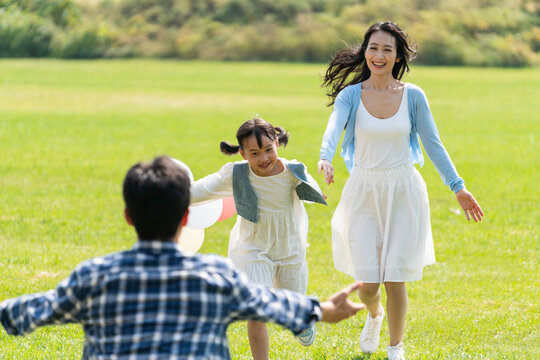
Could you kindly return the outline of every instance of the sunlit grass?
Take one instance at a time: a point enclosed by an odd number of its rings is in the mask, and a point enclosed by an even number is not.
[[[256,113],[291,132],[290,144],[279,155],[303,161],[317,180],[316,165],[321,138],[330,111],[323,90],[318,87],[323,64],[219,63],[134,60],[106,61],[2,60],[0,64],[0,279],[0,299],[51,289],[82,260],[132,246],[135,236],[122,219],[121,180],[132,163],[166,153],[189,164],[197,178],[218,170],[223,163],[234,159],[218,153],[219,140],[233,140],[238,126]],[[454,214],[458,206],[452,193],[442,183],[429,160],[421,171],[429,189],[437,263],[425,269],[424,280],[410,284],[405,343],[409,359],[516,359],[540,357],[539,249],[538,226],[540,220],[538,179],[540,128],[540,73],[539,69],[414,68],[406,80],[420,85],[427,94],[445,144],[461,175],[484,209],[487,218],[480,224],[467,223],[462,215]],[[347,177],[343,161],[336,156],[336,184],[323,187],[330,206],[310,205],[309,293],[325,298],[352,280],[334,269],[331,251],[330,220]],[[300,346],[289,331],[270,325],[272,359],[363,359],[357,342],[365,317],[364,313],[336,326],[319,324],[317,340],[309,349]],[[79,325],[43,328],[24,338],[8,336],[0,329],[0,359],[80,359],[84,338]],[[228,237],[234,218],[208,228],[202,252],[226,255]],[[230,327],[229,338],[233,359],[251,358],[244,322]],[[385,321],[379,351],[370,359],[384,359],[388,335]]]

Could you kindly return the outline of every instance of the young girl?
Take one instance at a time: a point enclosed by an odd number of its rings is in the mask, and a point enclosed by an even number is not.
[[[229,256],[236,266],[245,271],[251,280],[269,287],[273,286],[306,294],[308,275],[306,260],[306,252],[308,223],[307,214],[301,200],[326,204],[324,197],[318,185],[307,172],[303,163],[278,157],[277,150],[279,146],[287,144],[289,135],[283,128],[274,126],[262,119],[255,118],[244,123],[237,132],[238,145],[234,146],[226,142],[221,142],[220,147],[222,152],[228,155],[240,153],[244,161],[225,164],[219,171],[195,182],[191,188],[191,202],[195,203],[213,199],[224,198],[233,195],[238,215],[237,221],[230,234],[229,249]],[[269,340],[265,323],[254,321],[248,321],[248,333],[252,355],[255,360],[268,358],[269,350]],[[300,343],[306,346],[311,345],[315,337],[315,328],[313,327],[298,336]]]
[[[320,154],[319,171],[323,171],[327,184],[332,183],[334,170],[331,162],[343,131],[342,155],[351,174],[343,190],[343,194],[332,220],[333,255],[336,268],[365,283],[359,293],[369,312],[360,337],[360,347],[365,354],[377,351],[382,323],[385,314],[380,302],[380,284],[384,284],[387,295],[387,309],[390,340],[387,357],[391,360],[404,360],[404,352],[402,342],[408,301],[405,282],[422,279],[423,266],[435,263],[435,257],[429,215],[429,206],[426,185],[413,164],[424,162],[418,139],[419,134],[426,151],[444,181],[456,195],[457,200],[464,210],[467,219],[482,220],[483,212],[473,196],[466,189],[441,141],[424,93],[418,86],[401,82],[401,77],[409,68],[407,64],[414,52],[407,42],[407,37],[395,23],[386,22],[373,24],[366,33],[360,47],[339,51],[332,60],[324,78],[324,84],[330,88],[330,98],[334,106],[323,140]]]

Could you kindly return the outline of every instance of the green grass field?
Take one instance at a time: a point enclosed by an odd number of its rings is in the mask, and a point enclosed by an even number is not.
[[[324,64],[247,63],[213,63],[142,60],[102,61],[0,60],[0,291],[0,300],[52,288],[82,260],[132,246],[136,235],[122,220],[121,180],[132,163],[165,153],[186,162],[198,178],[218,170],[223,163],[231,160],[218,151],[219,140],[233,140],[239,124],[257,114],[292,133],[288,147],[280,150],[280,156],[302,160],[327,193],[329,206],[310,205],[309,293],[324,298],[353,280],[332,267],[330,220],[348,175],[342,160],[336,156],[336,183],[328,188],[316,172],[319,147],[330,110],[319,83]],[[423,281],[410,283],[405,343],[409,359],[540,359],[539,220],[540,69],[427,68],[414,66],[404,81],[414,82],[426,91],[444,143],[461,175],[482,206],[486,216],[482,224],[467,223],[463,215],[457,215],[458,204],[429,161],[421,170],[429,190],[437,263],[425,269]],[[307,349],[298,344],[289,331],[271,325],[271,359],[363,359],[357,340],[366,315],[362,314],[337,325],[319,325],[317,341]],[[0,359],[80,359],[85,336],[78,325],[44,327],[25,337],[10,337],[0,329]],[[208,228],[202,252],[226,255],[228,233],[235,222],[233,218]],[[233,359],[251,358],[244,322],[233,325],[228,334]],[[388,338],[386,319],[378,352],[371,359],[385,359]]]

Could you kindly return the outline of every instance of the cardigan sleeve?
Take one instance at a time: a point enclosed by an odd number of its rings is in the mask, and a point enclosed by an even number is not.
[[[415,104],[416,108],[416,127],[421,140],[428,156],[435,166],[442,180],[450,189],[456,193],[465,187],[463,179],[459,176],[453,163],[441,140],[425,94],[420,88],[416,87],[417,93]]]
[[[215,200],[229,197],[233,195],[232,179],[234,163],[226,163],[217,173],[216,172],[194,182],[191,186],[190,192],[191,194],[191,203],[193,204],[211,200]]]
[[[332,113],[329,118],[327,126],[324,134],[320,151],[320,159],[332,161],[336,151],[337,146],[347,123],[351,109],[351,104],[350,97],[347,90],[343,89],[336,97]]]

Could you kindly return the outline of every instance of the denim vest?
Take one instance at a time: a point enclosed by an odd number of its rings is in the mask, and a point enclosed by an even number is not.
[[[233,193],[237,214],[242,217],[254,223],[258,223],[258,201],[257,196],[249,180],[249,164],[245,162],[235,164],[233,168]],[[319,190],[309,182],[305,165],[299,162],[286,162],[285,164],[291,173],[301,182],[295,189],[300,200],[309,201],[327,205],[325,200]]]

